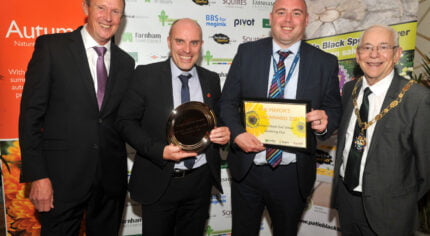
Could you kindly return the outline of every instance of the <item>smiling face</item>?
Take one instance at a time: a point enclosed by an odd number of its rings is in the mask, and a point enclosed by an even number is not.
[[[181,19],[173,24],[168,38],[167,39],[168,46],[170,50],[171,56],[173,60],[177,67],[183,71],[189,71],[196,63],[200,56],[200,53],[203,42],[201,29],[198,24],[194,21],[190,19]]]
[[[270,17],[271,30],[273,38],[277,44],[283,48],[287,48],[303,38],[308,21],[308,17],[306,3],[302,0],[279,0],[274,3]]]
[[[87,31],[98,44],[103,45],[107,43],[115,34],[119,27],[124,8],[124,4],[123,0],[89,0],[89,5],[87,5],[87,1],[83,0],[83,8],[84,12],[87,17]]]
[[[394,69],[395,65],[399,60],[402,52],[401,48],[394,46],[398,46],[394,39],[393,32],[383,27],[377,26],[365,31],[356,54],[356,60],[364,74],[368,83],[372,85],[384,78]],[[366,47],[368,49],[374,47],[370,50],[365,50]],[[384,48],[387,50],[382,50]]]

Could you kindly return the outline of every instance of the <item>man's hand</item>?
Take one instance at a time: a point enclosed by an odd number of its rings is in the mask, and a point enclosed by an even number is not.
[[[210,135],[209,137],[211,142],[218,144],[223,145],[228,143],[230,139],[230,131],[228,127],[222,126],[224,127],[217,127],[212,130],[211,129]]]
[[[184,158],[195,156],[197,156],[197,154],[196,152],[192,152],[184,151],[178,146],[176,146],[172,144],[165,146],[163,153],[163,159],[171,160],[175,161],[179,161]]]
[[[35,207],[39,212],[47,212],[54,208],[53,201],[53,190],[51,182],[49,178],[44,178],[32,182],[29,198]]]
[[[265,150],[265,148],[263,144],[253,135],[249,133],[245,132],[240,134],[235,138],[234,142],[245,152],[259,152]]]
[[[306,121],[311,123],[311,128],[317,132],[320,133],[324,132],[327,128],[328,122],[328,117],[325,111],[323,110],[312,110],[312,111],[306,114]]]

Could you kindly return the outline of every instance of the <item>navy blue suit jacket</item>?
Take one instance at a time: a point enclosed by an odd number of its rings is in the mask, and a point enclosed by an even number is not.
[[[231,139],[233,142],[237,135],[245,132],[240,111],[239,113],[242,98],[267,98],[268,79],[272,52],[272,38],[266,38],[257,41],[241,44],[231,66],[223,89],[221,101],[221,111],[220,115],[223,122],[230,128],[232,135]],[[328,138],[338,126],[340,120],[342,109],[339,89],[338,76],[338,65],[337,58],[330,54],[324,52],[302,41],[300,49],[300,55],[299,74],[296,99],[311,101],[312,108],[325,110],[328,116],[328,122],[327,133],[321,138]],[[310,145],[310,152],[297,152],[297,163],[299,184],[302,196],[306,198],[310,193],[316,177],[316,164],[314,154],[316,147],[316,139],[312,129],[307,134],[311,136]],[[256,153],[244,153],[237,145],[233,144],[228,156],[228,162],[232,177],[238,181],[244,178],[250,168]]]

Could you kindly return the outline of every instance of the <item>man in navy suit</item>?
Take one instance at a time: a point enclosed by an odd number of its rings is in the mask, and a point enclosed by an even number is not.
[[[338,126],[341,114],[341,105],[338,81],[338,65],[336,57],[313,47],[302,41],[308,20],[308,15],[305,0],[279,0],[274,3],[270,18],[272,33],[272,37],[240,45],[229,72],[222,92],[221,103],[221,119],[230,128],[232,144],[228,157],[228,162],[232,179],[233,236],[249,236],[257,235],[260,228],[262,213],[266,206],[271,219],[274,235],[296,235],[299,221],[313,186],[316,176],[316,164],[314,156],[316,147],[316,135],[322,139],[329,137]],[[245,130],[239,110],[243,98],[268,98],[271,90],[272,83],[278,77],[274,76],[280,56],[278,51],[289,52],[284,62],[285,68],[286,85],[279,88],[281,92],[280,98],[306,100],[311,101],[312,111],[306,114],[306,121],[310,123],[311,130],[306,134],[310,137],[309,151],[304,152],[296,152],[286,149],[279,151],[279,163],[275,168],[266,161],[266,148],[256,137]]]
[[[169,115],[175,107],[179,106],[183,101],[182,95],[184,83],[181,79],[188,78],[189,100],[203,102],[216,111],[216,106],[221,94],[219,75],[196,65],[201,53],[202,42],[202,32],[200,27],[193,19],[179,19],[172,24],[167,41],[170,51],[170,58],[165,61],[137,67],[128,93],[121,104],[118,119],[120,130],[130,145],[137,150],[130,180],[129,187],[132,199],[142,203],[142,215],[143,219],[142,234],[154,236],[202,236],[209,216],[209,210],[212,185],[222,192],[220,181],[220,158],[219,147],[229,142],[230,134],[228,127],[217,127],[212,130],[209,138],[212,143],[201,153],[190,152],[182,150],[179,146],[169,144],[166,138],[166,128]],[[195,163],[192,166],[186,163],[191,160]]]
[[[125,5],[124,0],[84,0],[82,4],[84,12],[87,16],[87,24],[70,33],[46,35],[39,37],[36,41],[34,53],[28,66],[22,99],[19,124],[19,134],[22,156],[21,182],[31,182],[30,199],[39,213],[42,235],[77,235],[85,212],[87,235],[117,235],[120,227],[126,191],[127,177],[127,155],[124,142],[114,127],[114,123],[121,98],[125,92],[134,69],[134,61],[129,55],[114,44],[112,38],[119,28]],[[96,50],[104,51],[101,57]]]
[[[332,206],[338,210],[342,235],[349,236],[373,235],[386,236],[400,236],[413,235],[417,225],[418,208],[417,203],[430,189],[430,140],[428,136],[430,132],[430,127],[428,123],[430,118],[430,90],[400,76],[395,70],[395,65],[401,59],[402,51],[399,45],[399,37],[397,32],[390,27],[381,25],[374,25],[365,30],[362,35],[356,53],[356,60],[365,75],[344,85],[342,99],[344,114],[338,132],[338,137],[332,195]]]

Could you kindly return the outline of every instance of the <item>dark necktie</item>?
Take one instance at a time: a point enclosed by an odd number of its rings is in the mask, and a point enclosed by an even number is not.
[[[192,75],[188,73],[186,74],[182,74],[178,76],[182,84],[181,89],[181,103],[185,103],[190,101],[190,93],[188,83],[189,79],[193,76]],[[184,160],[184,164],[188,169],[192,169],[196,159],[195,157],[190,157],[185,159]]]
[[[355,142],[360,136],[360,131],[363,132],[361,135],[364,135],[364,139],[366,136],[366,130],[361,131],[357,120],[355,125],[354,134],[353,140],[351,146],[345,171],[344,181],[348,189],[352,191],[359,183],[359,178],[361,162],[363,152],[365,147],[357,149]],[[368,118],[369,102],[368,97],[372,92],[369,87],[365,88],[362,103],[360,107],[360,117],[363,122],[367,122]]]
[[[279,59],[277,65],[277,69],[273,77],[269,91],[269,98],[284,98],[285,78],[286,75],[285,70],[285,66],[284,61],[287,56],[291,53],[287,52],[278,51]],[[282,158],[282,150],[278,149],[270,148],[266,148],[266,160],[269,165],[274,168],[281,162]]]
[[[98,106],[100,110],[102,105],[105,92],[105,91],[107,80],[107,72],[104,61],[104,56],[107,49],[104,47],[94,47],[94,48],[98,55],[97,62],[96,70],[97,72],[97,96]]]

